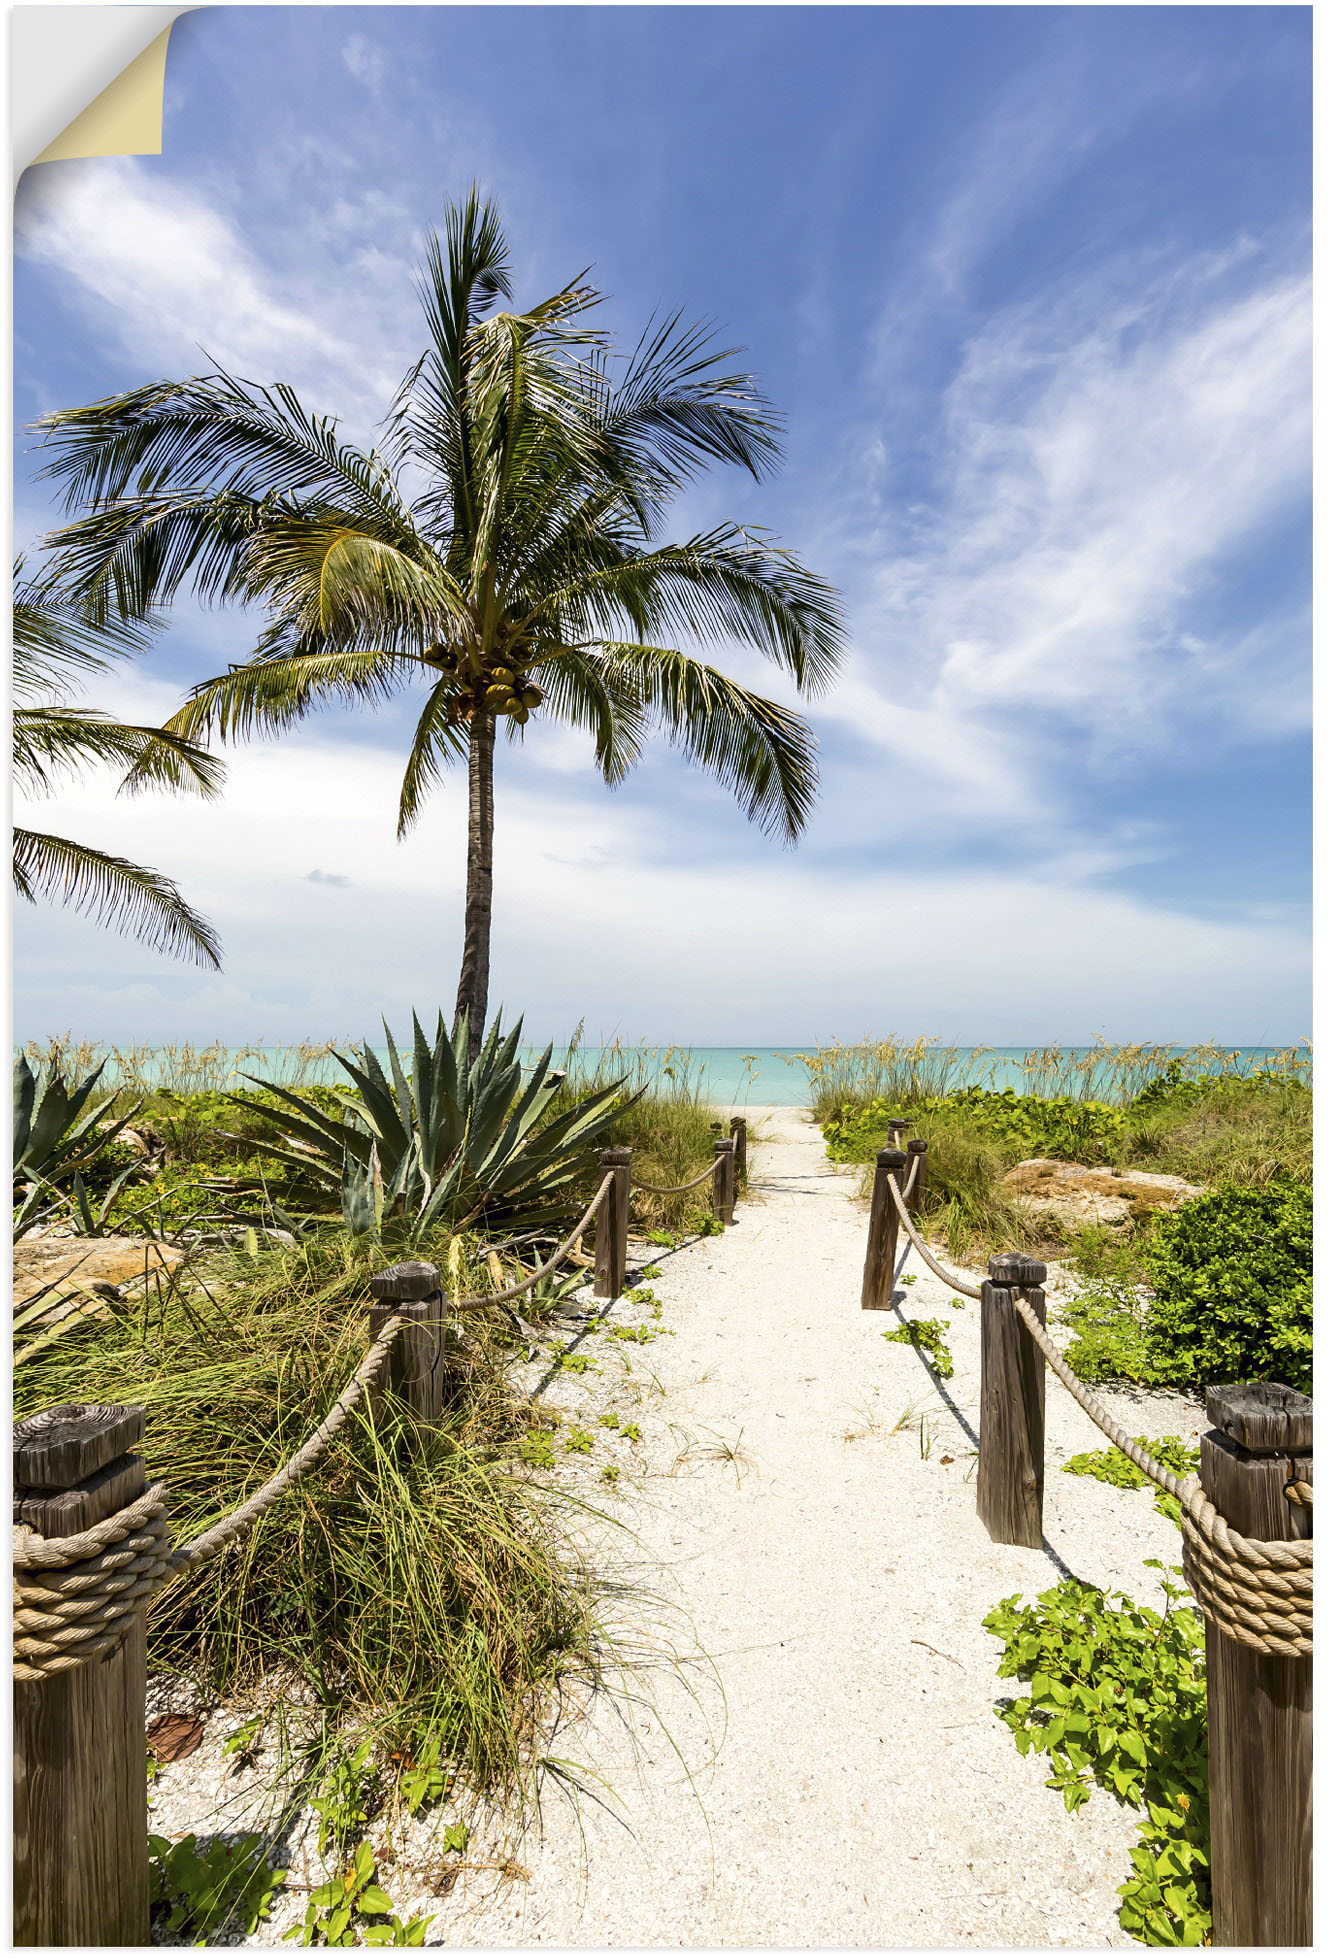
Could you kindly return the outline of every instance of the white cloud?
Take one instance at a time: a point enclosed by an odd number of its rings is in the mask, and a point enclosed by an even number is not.
[[[588,778],[579,794],[509,774],[499,783],[493,999],[538,1013],[532,1035],[565,1033],[584,1015],[592,1031],[720,1044],[789,1042],[895,1029],[1001,1042],[1107,1035],[1278,1041],[1300,1037],[1307,954],[1304,935],[1282,916],[1201,918],[1082,882],[1090,866],[1069,858],[1019,872],[853,867],[837,873],[776,851],[761,859],[660,862],[654,814],[611,798]],[[19,908],[22,976],[15,1008],[20,1038],[76,1027],[90,1035],[146,1039],[354,1034],[450,1000],[455,981],[463,890],[464,788],[448,781],[407,844],[392,840],[400,755],[301,736],[274,746],[233,751],[226,800],[213,807],[182,799],[117,802],[106,785],[83,785],[58,800],[59,827],[168,871],[219,927],[227,954],[223,975],[202,975],[167,963],[65,912]],[[310,879],[309,862],[336,862],[353,891]]]

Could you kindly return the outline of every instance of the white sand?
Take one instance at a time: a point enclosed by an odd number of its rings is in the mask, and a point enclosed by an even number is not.
[[[1004,1595],[1033,1595],[1068,1573],[1159,1602],[1150,1556],[1179,1563],[1179,1535],[1141,1492],[1057,1472],[1070,1453],[1106,1444],[1050,1374],[1044,1550],[993,1546],[976,1517],[972,1450],[978,1391],[978,1313],[908,1256],[898,1300],[909,1316],[947,1319],[956,1373],[938,1390],[915,1351],[881,1338],[899,1319],[858,1307],[865,1225],[855,1174],[828,1165],[818,1133],[799,1110],[754,1111],[768,1140],[753,1151],[753,1195],[729,1233],[668,1253],[641,1247],[633,1262],[658,1261],[667,1336],[643,1347],[587,1338],[598,1372],[552,1382],[547,1396],[595,1434],[593,1457],[567,1456],[577,1488],[627,1522],[635,1537],[618,1542],[619,1573],[663,1599],[657,1635],[693,1657],[681,1670],[658,1668],[639,1681],[648,1703],[630,1709],[606,1695],[561,1729],[549,1751],[577,1763],[608,1804],[571,1800],[547,1783],[541,1819],[514,1848],[528,1881],[464,1872],[448,1897],[429,1896],[407,1840],[383,1878],[402,1911],[437,1911],[427,1942],[475,1945],[1098,1946],[1129,1944],[1115,1917],[1135,1822],[1101,1790],[1073,1817],[1045,1785],[1046,1763],[1020,1757],[992,1702],[1017,1688],[997,1678],[998,1643],[980,1621]],[[1198,1432],[1199,1406],[1175,1396],[1115,1396],[1135,1433]],[[162,1773],[157,1827],[200,1827],[201,1756]],[[643,1428],[636,1449],[596,1426],[596,1411],[611,1406]],[[258,1938],[272,1942],[298,1912],[293,1897]],[[616,1318],[636,1324],[646,1311],[619,1301]],[[601,1480],[608,1461],[627,1464],[616,1486]],[[617,1614],[627,1629],[642,1609],[627,1600]],[[466,1861],[484,1860],[483,1828]]]

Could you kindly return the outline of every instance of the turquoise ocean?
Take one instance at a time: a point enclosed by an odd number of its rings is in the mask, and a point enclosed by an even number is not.
[[[718,1104],[799,1106],[809,1100],[807,1072],[796,1058],[799,1052],[815,1052],[815,1042],[778,1048],[642,1046],[621,1051],[582,1044],[576,1051],[577,1070],[612,1076],[620,1060],[637,1078],[682,1078],[705,1099]],[[225,1086],[248,1087],[250,1077],[268,1077],[286,1084],[297,1078],[335,1082],[346,1078],[331,1056],[311,1065],[298,1063],[296,1050],[274,1044],[260,1053],[253,1048],[229,1050],[225,1058],[213,1049],[221,1068],[209,1069],[209,1085],[224,1085],[217,1075],[230,1071]],[[975,1083],[997,1088],[1024,1086],[1022,1062],[1028,1049],[1020,1048],[955,1048],[956,1065],[949,1077],[952,1087]],[[1284,1050],[1263,1046],[1224,1050],[1238,1055],[1242,1072]],[[132,1050],[139,1079],[150,1079],[154,1071],[143,1048]],[[554,1065],[566,1060],[566,1043],[554,1045]],[[102,1079],[113,1086],[118,1071],[111,1060]],[[1061,1050],[1066,1057],[1087,1055],[1091,1049],[1066,1047]],[[524,1049],[527,1060],[534,1061],[542,1049]],[[169,1069],[168,1050],[162,1050],[164,1071]],[[377,1050],[385,1062],[386,1050]]]

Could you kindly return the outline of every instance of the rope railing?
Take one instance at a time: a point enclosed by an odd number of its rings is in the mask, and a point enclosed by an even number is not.
[[[714,1161],[706,1164],[698,1174],[687,1182],[674,1186],[658,1186],[639,1180],[633,1180],[633,1189],[655,1196],[666,1196],[684,1194],[714,1176]]]
[[[614,1179],[611,1171],[603,1179],[593,1199],[576,1224],[543,1265],[520,1281],[500,1291],[488,1294],[468,1296],[454,1301],[457,1306],[473,1307],[505,1303],[532,1289],[541,1279],[550,1274],[570,1250],[599,1211],[613,1185]]]
[[[1237,1643],[1272,1656],[1309,1657],[1312,1651],[1313,1540],[1267,1541],[1247,1537],[1229,1527],[1203,1489],[1197,1474],[1182,1479],[1154,1459],[1078,1377],[1025,1296],[1013,1288],[1010,1298],[1019,1321],[1071,1396],[1107,1438],[1131,1463],[1181,1505],[1182,1561],[1187,1581],[1204,1615]],[[945,1283],[970,1297],[982,1299],[985,1288],[970,1285],[939,1263],[915,1227],[897,1181],[897,1163],[882,1162],[882,1179],[896,1218],[924,1262]],[[1304,1482],[1293,1484],[1301,1506],[1312,1506],[1312,1487]]]
[[[907,1236],[923,1260],[935,1274],[956,1291],[975,1299],[981,1296],[980,1287],[971,1284],[945,1268],[936,1259],[916,1229],[906,1207],[905,1202],[892,1173],[888,1173],[886,1179],[888,1193]]]
[[[179,1573],[218,1556],[315,1467],[347,1419],[381,1377],[400,1334],[414,1327],[430,1336],[435,1367],[441,1359],[441,1309],[444,1303],[435,1266],[407,1263],[381,1275],[372,1285],[378,1298],[401,1302],[376,1329],[364,1358],[320,1424],[289,1460],[236,1510],[178,1550],[170,1546],[163,1486],[154,1484],[117,1511],[67,1535],[47,1537],[19,1522],[14,1531],[15,1615],[14,1678],[28,1685],[64,1673],[114,1649],[154,1594]],[[620,1174],[630,1176],[630,1152],[617,1151],[590,1202],[559,1245],[535,1270],[501,1291],[455,1299],[454,1307],[502,1306],[530,1291],[557,1266],[597,1217],[601,1223]],[[717,1144],[716,1159],[679,1192],[717,1175],[733,1143]],[[625,1252],[626,1205],[610,1220]],[[637,1186],[652,1193],[673,1194],[648,1185]]]
[[[1187,1581],[1204,1615],[1237,1643],[1266,1654],[1294,1658],[1312,1655],[1313,1540],[1271,1541],[1251,1539],[1230,1528],[1204,1492],[1197,1474],[1181,1479],[1157,1461],[1114,1419],[1097,1396],[1079,1379],[1026,1300],[1015,1295],[1013,1309],[1055,1373],[1098,1429],[1147,1477],[1181,1503],[1182,1561]],[[1301,1506],[1312,1506],[1312,1487],[1296,1483]]]

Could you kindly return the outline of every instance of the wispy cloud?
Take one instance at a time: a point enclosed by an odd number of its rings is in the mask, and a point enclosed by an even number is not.
[[[131,160],[117,158],[35,171],[26,176],[16,212],[16,248],[22,256],[58,268],[84,308],[149,372],[198,372],[200,350],[227,369],[264,383],[280,379],[314,390],[319,400],[366,424],[382,413],[406,359],[396,328],[415,308],[407,262],[385,264],[380,251],[370,264],[346,263],[346,230],[360,215],[342,200],[332,216],[338,249],[284,274],[265,262],[229,215],[194,189],[153,179]],[[364,278],[374,284],[374,303],[354,309],[354,334],[345,338],[334,323],[348,319],[348,291]]]
[[[361,35],[353,34],[342,44],[341,55],[344,66],[352,77],[375,94],[380,88],[385,74],[386,64],[382,49]]]
[[[315,869],[306,874],[306,881],[316,884],[338,888],[351,888],[353,880],[346,876],[336,873],[325,872],[320,869]]]
[[[1153,757],[1202,728],[1223,743],[1265,739],[1305,721],[1305,593],[1262,594],[1255,622],[1241,615],[1223,583],[1232,561],[1302,504],[1308,490],[1309,292],[1303,278],[1270,275],[1255,283],[1241,252],[1222,262],[1197,260],[1130,284],[1100,276],[986,320],[972,332],[942,403],[933,441],[931,495],[884,517],[873,544],[884,561],[866,583],[857,615],[864,676],[828,706],[884,750],[904,750],[942,779],[966,777],[983,797],[1015,715],[1026,760],[1079,733],[1078,757],[1118,763],[1122,748]],[[1010,789],[988,805],[991,816],[1022,819],[1031,804]]]

